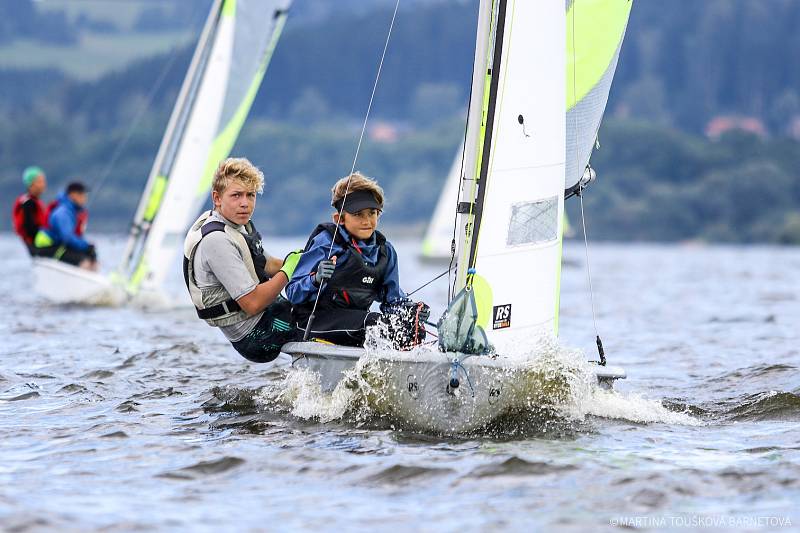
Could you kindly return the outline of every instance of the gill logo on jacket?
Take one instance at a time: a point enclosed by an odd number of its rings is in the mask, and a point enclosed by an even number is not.
[[[362,278],[362,283],[371,285],[374,281],[374,278],[371,276],[366,276]]]

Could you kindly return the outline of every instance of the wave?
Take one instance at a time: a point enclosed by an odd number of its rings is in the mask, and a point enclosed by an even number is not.
[[[737,422],[742,421],[759,421],[772,420],[795,421],[800,420],[800,393],[772,390],[757,393],[744,395],[721,402],[713,404],[708,407],[709,414],[714,418],[723,421]]]

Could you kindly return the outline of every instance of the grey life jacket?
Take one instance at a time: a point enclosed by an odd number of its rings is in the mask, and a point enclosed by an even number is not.
[[[198,287],[194,270],[194,259],[197,248],[204,237],[210,233],[221,230],[240,252],[248,271],[254,282],[261,283],[269,279],[265,272],[266,262],[260,236],[251,221],[245,227],[246,235],[233,226],[216,220],[209,220],[212,211],[206,211],[193,223],[184,242],[183,274],[186,285],[199,317],[212,326],[228,326],[250,318],[247,314],[222,286],[202,288]]]

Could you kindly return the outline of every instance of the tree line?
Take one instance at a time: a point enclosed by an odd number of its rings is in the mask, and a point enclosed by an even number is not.
[[[797,86],[800,39],[792,29],[800,21],[800,2],[774,0],[768,3],[741,0],[635,2],[601,138],[601,149],[592,160],[602,179],[586,196],[595,236],[616,239],[800,242],[798,143],[786,135],[800,110]],[[11,199],[19,189],[19,171],[32,162],[44,166],[57,181],[77,177],[99,180],[122,139],[129,137],[102,191],[93,202],[94,219],[103,221],[103,228],[122,229],[130,219],[192,53],[192,45],[140,61],[88,83],[70,79],[58,70],[0,70],[0,193]],[[327,214],[327,185],[348,170],[360,119],[363,118],[391,12],[385,4],[371,11],[343,9],[332,15],[309,16],[293,24],[291,17],[236,150],[263,166],[277,198],[298,197],[296,209],[291,210],[281,201],[270,207],[271,218],[263,223],[279,233],[305,232],[309,212],[316,218]],[[372,119],[390,121],[400,134],[397,143],[368,143],[361,169],[385,182],[390,200],[404,206],[404,223],[423,227],[438,195],[439,188],[463,131],[464,109],[469,90],[475,20],[474,2],[413,3],[413,8],[400,11],[384,67]],[[752,115],[763,121],[769,134],[765,139],[732,131],[715,142],[701,135],[708,121],[720,114]],[[17,12],[7,37],[34,15]],[[146,31],[158,31],[146,23],[152,11],[139,18]],[[389,210],[385,221],[394,223]]]

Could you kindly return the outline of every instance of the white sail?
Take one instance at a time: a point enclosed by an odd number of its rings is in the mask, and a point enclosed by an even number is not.
[[[565,162],[565,64],[566,17],[562,1],[532,2],[521,0],[499,0],[492,12],[493,48],[485,63],[476,62],[475,73],[485,73],[486,78],[473,83],[473,93],[482,92],[484,127],[475,140],[468,137],[468,150],[474,152],[478,163],[473,168],[474,186],[464,186],[460,219],[457,286],[470,286],[472,270],[488,283],[489,291],[475,292],[480,306],[492,309],[487,332],[493,344],[509,333],[536,328],[554,331],[556,326],[559,289]]]
[[[173,267],[187,228],[207,201],[213,173],[218,163],[230,153],[254,99],[284,24],[291,0],[217,0],[212,7],[155,161],[133,223],[131,233],[120,270],[129,292],[137,292],[141,286],[158,287]]]
[[[566,158],[565,189],[574,188],[581,178],[590,158],[605,109],[624,37],[631,5],[630,0],[568,0],[566,7],[566,106]],[[459,150],[441,193],[423,241],[421,256],[425,259],[450,259],[454,220],[453,208],[461,176],[462,146]],[[598,27],[599,19],[604,22]]]
[[[455,209],[459,199],[459,185],[462,173],[463,149],[463,143],[459,148],[453,161],[441,192],[430,223],[428,227],[423,241],[421,257],[427,260],[449,260],[451,256],[451,246],[454,236]]]

